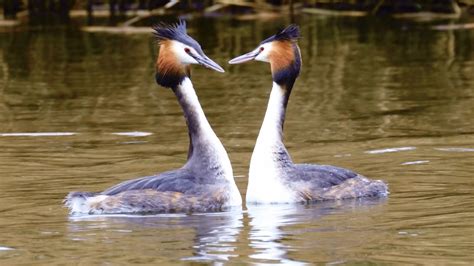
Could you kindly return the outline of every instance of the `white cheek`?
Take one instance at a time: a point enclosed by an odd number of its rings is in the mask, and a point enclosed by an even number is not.
[[[185,49],[186,47],[179,43],[175,42],[174,41],[172,48],[174,53],[179,61],[183,64],[198,64],[198,62],[192,57],[185,52]]]
[[[256,61],[269,62],[269,51],[270,51],[272,47],[271,48],[271,43],[267,43],[262,46],[260,46],[264,48],[264,50],[259,53],[255,59]]]
[[[263,52],[256,56],[255,59],[256,61],[269,62],[268,55],[263,53]]]
[[[183,64],[198,64],[198,62],[192,57],[185,52],[183,47],[183,49],[175,52],[177,56],[177,59]]]

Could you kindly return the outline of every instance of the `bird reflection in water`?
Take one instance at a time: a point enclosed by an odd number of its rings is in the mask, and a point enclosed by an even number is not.
[[[182,261],[203,263],[214,262],[231,262],[238,256],[240,260],[247,258],[248,262],[257,264],[274,263],[289,265],[299,265],[317,262],[340,262],[347,258],[344,251],[370,242],[379,243],[381,238],[386,237],[383,233],[378,233],[372,219],[380,214],[383,209],[385,199],[356,199],[350,200],[321,202],[317,204],[283,204],[249,205],[244,212],[239,208],[224,212],[193,214],[163,214],[152,216],[110,215],[69,217],[68,238],[77,241],[83,241],[82,249],[90,244],[91,250],[88,254],[100,259],[106,253],[116,260],[123,259],[127,261],[162,262],[172,263]],[[303,257],[296,252],[302,249],[312,249],[311,257]],[[358,221],[356,225],[351,221]],[[87,261],[93,263],[97,261]]]
[[[299,204],[283,204],[247,205],[250,229],[249,236],[249,244],[254,253],[248,256],[258,262],[256,263],[281,263],[285,265],[305,265],[315,261],[305,261],[290,258],[288,252],[302,247],[294,247],[289,243],[294,238],[305,238],[305,233],[310,233],[316,231],[337,230],[337,228],[328,228],[320,225],[322,218],[328,218],[333,215],[344,214],[355,212],[355,215],[360,215],[364,209],[372,208],[386,201],[383,199],[358,199],[338,201],[330,201],[307,205]],[[299,228],[296,233],[294,230],[289,231],[290,225],[292,229]],[[302,229],[297,226],[301,224],[305,224]],[[323,240],[313,239],[313,241],[325,241]],[[331,227],[338,226],[332,223]]]
[[[243,226],[242,220],[243,218],[242,210],[232,212],[199,214],[195,216],[203,216],[202,222],[203,222],[202,230],[196,230],[195,247],[195,255],[191,257],[183,258],[183,260],[202,261],[226,261],[233,257],[237,257],[235,244],[236,244],[238,236]]]
[[[224,212],[190,214],[162,214],[145,216],[123,215],[93,215],[74,217],[70,217],[69,230],[69,238],[76,241],[99,242],[106,242],[110,245],[123,249],[124,242],[131,240],[127,249],[134,255],[127,255],[143,258],[149,256],[149,252],[155,252],[152,257],[165,257],[169,261],[181,260],[203,262],[225,262],[236,256],[236,247],[237,239],[243,226],[243,214],[241,208],[237,208]],[[193,255],[188,255],[191,248]]]
[[[301,209],[305,207],[303,205],[289,204],[274,204],[272,205],[247,205],[251,229],[249,234],[250,247],[256,252],[248,257],[250,258],[268,262],[278,262],[286,264],[303,264],[303,262],[294,261],[287,258],[287,250],[291,248],[280,242],[285,235],[281,228],[281,227],[298,223],[299,219],[296,215],[303,213]]]

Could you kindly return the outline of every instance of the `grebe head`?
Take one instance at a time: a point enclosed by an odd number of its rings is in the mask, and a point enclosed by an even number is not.
[[[298,26],[294,25],[289,25],[289,26],[261,42],[257,48],[250,52],[235,58],[229,61],[230,64],[238,64],[253,60],[266,62],[270,63],[273,79],[277,84],[284,85],[293,85],[294,81],[299,74],[301,67],[301,59],[300,50],[297,44],[297,40],[300,35]]]
[[[186,76],[190,76],[190,64],[198,64],[219,72],[225,72],[220,66],[205,55],[200,46],[199,43],[189,36],[186,31],[186,23],[184,20],[180,20],[177,24],[159,24],[153,27],[155,35],[158,41],[160,49],[156,64],[156,79],[157,83],[165,87],[174,88],[181,83]]]

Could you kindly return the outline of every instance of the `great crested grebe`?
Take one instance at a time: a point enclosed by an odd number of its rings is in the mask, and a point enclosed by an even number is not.
[[[159,53],[156,64],[156,82],[163,87],[171,88],[183,110],[189,133],[190,142],[187,161],[183,167],[179,169],[123,182],[103,191],[98,193],[84,192],[72,192],[65,198],[65,204],[70,210],[71,214],[102,214],[125,213],[196,212],[216,211],[233,206],[241,206],[242,199],[234,180],[231,164],[225,149],[211,127],[202,109],[190,79],[190,64],[198,64],[222,73],[224,70],[204,54],[199,44],[186,33],[186,25],[184,21],[172,25],[166,25],[162,24],[154,27],[154,31],[159,43]]]
[[[306,202],[364,197],[382,197],[388,194],[387,185],[381,180],[370,180],[361,175],[346,169],[327,165],[294,164],[283,142],[283,127],[288,100],[295,81],[299,74],[302,63],[300,51],[297,42],[299,35],[299,30],[297,26],[291,25],[283,30],[261,42],[255,50],[230,60],[229,64],[236,64],[254,60],[270,63],[273,81],[273,85],[263,123],[261,127],[251,159],[249,173],[249,179],[246,198],[247,203],[279,203]]]

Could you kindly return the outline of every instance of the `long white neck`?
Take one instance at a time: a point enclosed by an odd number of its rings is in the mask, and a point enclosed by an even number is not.
[[[254,150],[251,159],[249,173],[249,180],[247,192],[247,202],[292,202],[292,197],[282,183],[281,178],[285,173],[288,168],[292,166],[292,161],[283,143],[283,126],[289,94],[289,92],[283,87],[274,82],[270,96],[264,120],[260,130]]]
[[[188,156],[188,160],[192,159],[197,160],[201,159],[201,163],[211,163],[210,160],[218,162],[222,164],[230,165],[230,161],[226,152],[222,144],[211,127],[207,119],[201,106],[190,79],[186,77],[174,91],[183,110],[189,132],[190,140],[190,148]]]
[[[285,118],[287,104],[289,95],[286,89],[274,82],[271,92],[267,108],[263,122],[258,136],[253,155],[260,155],[272,161],[281,156],[288,156],[283,143],[283,126]],[[284,152],[284,154],[280,153]]]
[[[233,172],[229,158],[224,147],[212,129],[204,113],[190,79],[187,76],[174,90],[174,91],[183,110],[189,132],[190,142],[188,156],[188,160],[185,167],[192,169],[194,173],[198,174],[212,180],[213,178],[218,179],[224,178],[229,181],[230,189],[230,196],[229,205],[241,205],[241,197],[234,180]]]

